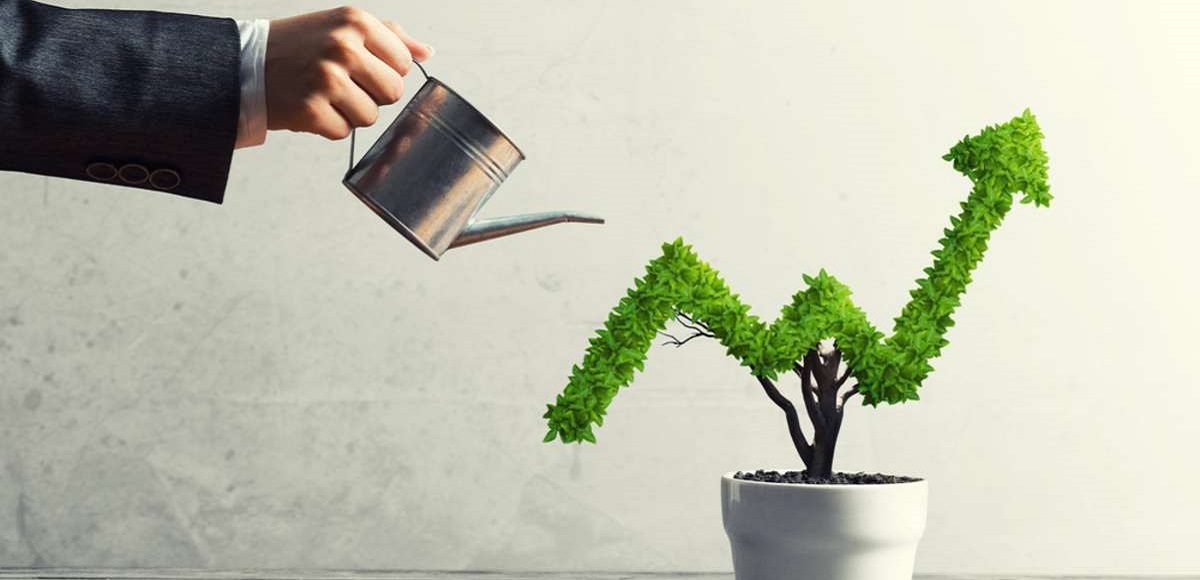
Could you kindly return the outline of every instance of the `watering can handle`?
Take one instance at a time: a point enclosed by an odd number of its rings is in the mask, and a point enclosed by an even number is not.
[[[356,129],[352,127],[352,131],[350,137],[350,149],[349,162],[347,174],[352,170],[355,164],[355,153],[354,155],[355,145]],[[427,82],[430,77],[427,72],[420,63],[414,60],[413,63],[420,71]]]

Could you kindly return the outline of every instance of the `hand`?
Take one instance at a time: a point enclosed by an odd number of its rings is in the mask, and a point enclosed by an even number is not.
[[[268,128],[314,133],[336,141],[347,137],[353,128],[372,125],[378,119],[378,106],[397,102],[404,93],[403,77],[411,70],[413,61],[422,62],[433,54],[433,48],[415,40],[394,22],[382,21],[361,9],[345,6],[338,8],[271,21],[264,69]]]

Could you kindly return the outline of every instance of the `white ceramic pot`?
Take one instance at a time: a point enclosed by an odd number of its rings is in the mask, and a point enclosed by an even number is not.
[[[926,524],[928,486],[925,481],[891,484],[851,485],[813,485],[757,482],[735,479],[733,472],[723,475],[721,486],[723,523],[731,543],[736,580],[911,580],[916,549]]]

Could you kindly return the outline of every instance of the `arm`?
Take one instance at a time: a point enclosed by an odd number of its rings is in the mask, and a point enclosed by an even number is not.
[[[432,56],[432,48],[416,41],[395,23],[380,20],[359,9],[343,7],[273,21],[237,24],[233,20],[154,12],[62,9],[27,0],[0,0],[0,170],[11,170],[158,190],[218,203],[223,199],[233,147],[258,145],[265,139],[265,128],[315,133],[334,140],[346,137],[352,128],[374,124],[378,106],[396,102],[403,94],[403,78],[413,63]]]
[[[28,0],[0,0],[0,170],[11,170],[164,191],[217,203],[222,201],[237,130],[240,96],[238,28],[233,20],[143,11],[69,10]]]

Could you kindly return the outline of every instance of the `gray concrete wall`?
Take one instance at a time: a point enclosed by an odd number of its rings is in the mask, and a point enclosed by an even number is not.
[[[412,248],[339,185],[348,148],[309,136],[273,133],[264,147],[236,154],[226,203],[220,207],[143,192],[15,174],[0,176],[0,566],[42,565],[725,571],[731,568],[717,500],[721,472],[797,464],[780,414],[749,376],[713,343],[653,349],[646,372],[616,399],[596,446],[542,445],[542,414],[606,313],[663,242],[682,234],[768,320],[822,266],[840,277],[876,324],[887,330],[968,184],[939,158],[957,138],[1032,107],[1045,129],[1056,201],[1048,211],[1018,206],[998,232],[918,404],[849,412],[839,453],[840,468],[923,475],[932,482],[929,528],[919,555],[919,572],[1182,573],[1200,570],[1196,460],[1195,271],[1200,75],[1200,10],[1190,3],[900,3],[452,1],[392,3],[368,0],[362,6],[397,20],[440,50],[429,69],[480,105],[530,156],[490,204],[489,215],[569,207],[607,215],[606,227],[563,226],[453,252],[436,264]],[[274,17],[327,6],[315,1],[106,0],[91,5]]]

